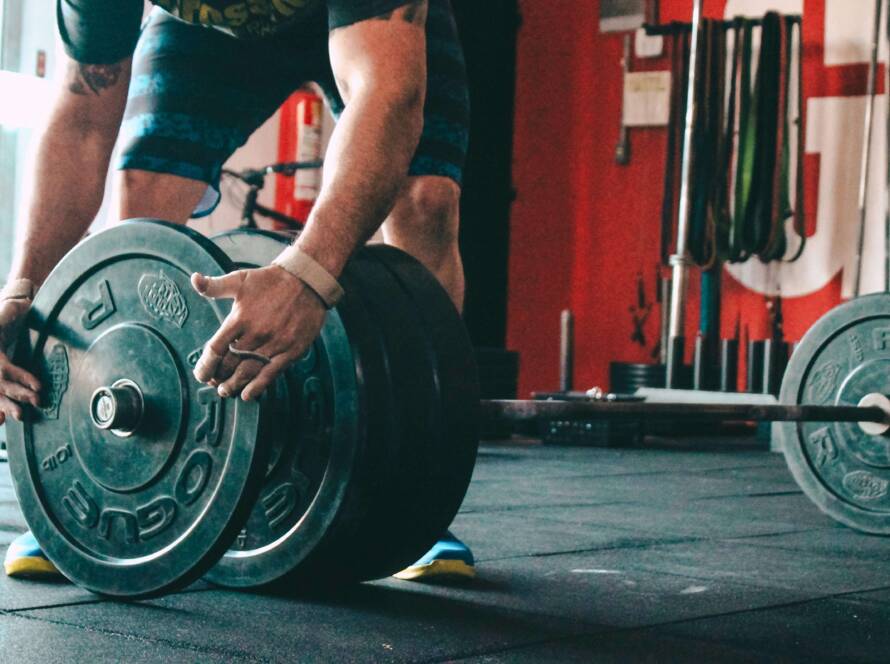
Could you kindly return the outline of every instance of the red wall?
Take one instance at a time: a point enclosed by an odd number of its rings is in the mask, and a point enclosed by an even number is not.
[[[571,308],[576,314],[576,388],[607,384],[609,360],[647,362],[658,333],[659,313],[656,306],[645,328],[650,346],[646,350],[631,342],[632,325],[629,309],[635,302],[637,273],[644,275],[648,299],[654,299],[666,137],[665,129],[636,129],[631,132],[632,158],[628,167],[613,163],[620,114],[622,34],[601,34],[598,28],[599,0],[521,0],[522,22],[518,46],[514,179],[518,195],[512,211],[508,328],[508,347],[521,351],[520,393],[556,388],[558,381],[558,334],[560,309]],[[821,48],[825,0],[804,0],[804,89],[808,96],[864,94],[866,64],[824,68]],[[768,332],[764,297],[741,286],[724,271],[722,327],[729,337],[738,314],[753,338],[764,338]],[[786,338],[793,341],[840,298],[840,276],[814,295],[784,300]],[[806,156],[808,228],[813,229],[819,156]],[[661,21],[690,20],[692,0],[661,0]],[[693,275],[687,317],[687,339],[693,339],[698,325],[697,272]],[[634,60],[634,69],[668,69],[668,59]],[[705,0],[705,14],[716,17],[723,16],[726,0]]]

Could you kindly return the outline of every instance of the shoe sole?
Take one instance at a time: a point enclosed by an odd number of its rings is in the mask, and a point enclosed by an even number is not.
[[[414,580],[427,578],[447,576],[463,578],[474,578],[476,574],[475,568],[460,560],[436,560],[427,564],[414,566],[408,568],[394,575],[394,578],[405,580]]]
[[[42,577],[42,578],[51,577],[61,578],[61,574],[55,566],[49,560],[39,557],[23,557],[21,558],[7,562],[4,565],[7,576],[12,577],[29,577],[33,578]]]

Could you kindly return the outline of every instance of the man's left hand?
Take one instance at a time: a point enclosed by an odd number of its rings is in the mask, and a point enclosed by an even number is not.
[[[298,279],[279,267],[270,267],[240,270],[221,277],[208,277],[198,274],[192,275],[192,285],[199,294],[210,299],[234,299],[233,307],[219,330],[207,344],[194,370],[195,376],[200,382],[215,385],[223,398],[239,395],[246,401],[257,399],[282,371],[299,358],[317,337],[324,322],[326,310],[320,299]],[[268,358],[268,362],[237,355],[245,350]]]

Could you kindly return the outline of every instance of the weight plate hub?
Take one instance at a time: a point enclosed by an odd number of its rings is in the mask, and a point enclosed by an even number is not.
[[[784,454],[790,470],[806,495],[826,513],[842,523],[865,532],[890,535],[890,436],[869,434],[860,424],[804,422],[779,424]],[[789,404],[804,404],[857,406],[866,395],[890,395],[890,294],[875,294],[849,301],[835,308],[818,321],[799,344],[787,368],[781,391],[781,402]]]
[[[42,408],[29,411],[25,423],[10,422],[8,447],[11,472],[25,518],[50,560],[75,583],[101,594],[132,597],[149,596],[179,588],[202,575],[229,547],[254,501],[265,464],[256,445],[260,409],[256,403],[220,399],[213,388],[198,384],[191,372],[205,342],[216,332],[230,305],[206,300],[195,293],[188,282],[192,271],[218,277],[233,268],[224,254],[205,238],[187,229],[160,222],[142,220],[126,223],[88,238],[63,259],[39,291],[15,355],[19,363],[43,378]]]
[[[361,422],[361,404],[352,349],[339,313],[331,310],[327,316],[320,336],[304,355],[276,383],[272,391],[262,401],[261,436],[271,452],[261,492],[245,527],[236,538],[235,543],[206,576],[211,582],[230,587],[254,587],[271,583],[292,572],[320,545],[339,511],[353,474],[354,461]],[[289,244],[289,237],[270,232],[240,230],[217,236],[213,240],[238,266],[246,268],[267,265]]]

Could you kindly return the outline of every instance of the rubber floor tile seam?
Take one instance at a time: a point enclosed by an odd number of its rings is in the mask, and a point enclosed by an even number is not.
[[[28,615],[20,611],[0,611],[0,615],[6,615],[10,617],[43,623],[106,636],[141,642],[149,645],[154,644],[163,645],[174,649],[187,651],[202,654],[209,654],[221,656],[233,661],[241,661],[256,664],[266,664],[269,660],[254,657],[249,653],[229,649],[208,647],[200,647],[185,641],[151,638],[120,631],[92,627],[60,620],[56,620],[44,617]]]

